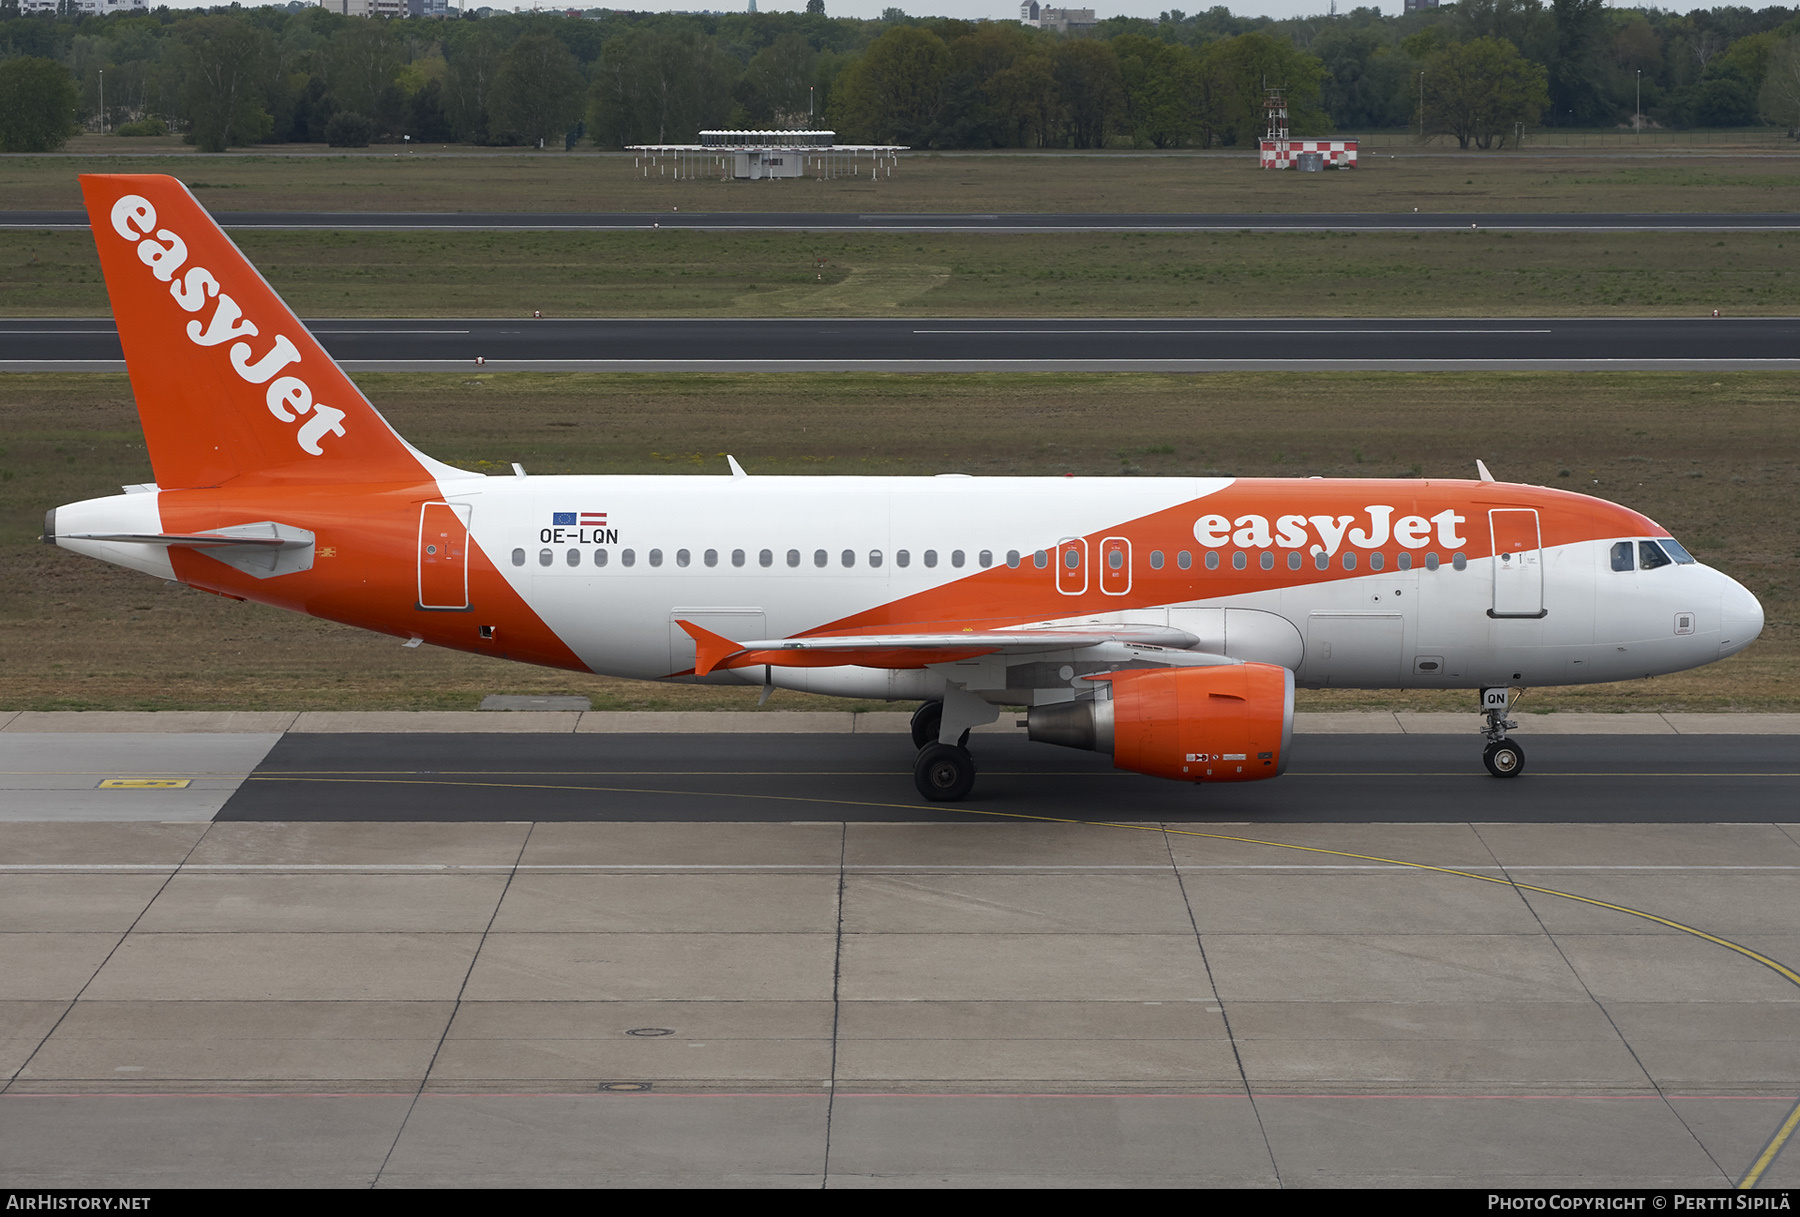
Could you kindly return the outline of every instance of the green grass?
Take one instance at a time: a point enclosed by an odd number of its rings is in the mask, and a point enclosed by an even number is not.
[[[1721,664],[1655,680],[1531,693],[1536,710],[1709,709],[1800,710],[1800,515],[1800,376],[1790,373],[1396,373],[1144,375],[892,375],[862,373],[779,376],[513,375],[364,376],[358,379],[399,430],[428,452],[464,466],[503,471],[514,460],[536,473],[678,473],[723,476],[727,451],[754,473],[1229,474],[1280,476],[1469,476],[1479,456],[1502,478],[1567,487],[1623,502],[1664,523],[1703,559],[1742,580],[1763,600],[1770,622],[1760,642]],[[427,648],[403,650],[389,638],[185,590],[36,543],[45,509],[151,479],[124,376],[0,374],[0,628],[6,640],[0,708],[473,708],[484,693],[581,693],[601,708],[751,708],[755,691],[696,689],[587,678]],[[1465,694],[1308,693],[1303,707],[1468,708]],[[779,693],[772,709],[843,704]]]
[[[1260,170],[1253,148],[1197,153],[1019,151],[903,154],[895,176],[873,184],[867,177],[746,182],[638,176],[630,154],[449,148],[333,150],[314,145],[201,154],[175,140],[77,136],[66,155],[0,157],[0,200],[16,209],[79,208],[78,173],[168,173],[196,183],[196,193],[210,207],[235,210],[460,211],[701,211],[942,212],[1160,212],[1451,211],[1790,211],[1800,172],[1794,144],[1772,133],[1650,133],[1627,145],[1622,133],[1550,132],[1532,138],[1523,152],[1461,152],[1439,140],[1424,148],[1399,135],[1370,138],[1356,171],[1309,174]],[[1616,179],[1611,168],[1648,177]],[[1675,170],[1673,182],[1654,175]]]
[[[600,316],[1589,316],[1692,315],[1716,308],[1730,315],[1796,315],[1800,306],[1800,233],[1311,233],[942,235],[658,232],[630,233],[284,233],[245,231],[235,235],[247,255],[302,316]],[[87,233],[21,232],[0,236],[0,316],[102,316],[110,312],[96,254]]]

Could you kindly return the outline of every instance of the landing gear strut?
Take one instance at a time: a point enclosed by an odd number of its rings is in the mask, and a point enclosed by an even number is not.
[[[923,703],[913,714],[911,722],[911,735],[916,748],[922,749],[939,740],[943,711],[943,702],[935,700]],[[959,739],[959,745],[966,747],[969,734],[969,730],[964,730]]]
[[[1505,688],[1481,690],[1481,706],[1487,723],[1481,732],[1488,742],[1483,755],[1484,765],[1492,775],[1498,778],[1513,778],[1523,771],[1525,764],[1524,751],[1518,742],[1508,738],[1508,731],[1517,728],[1517,723],[1507,717],[1509,706],[1509,690]]]

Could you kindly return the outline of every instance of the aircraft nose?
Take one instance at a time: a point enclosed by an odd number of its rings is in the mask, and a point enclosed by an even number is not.
[[[1720,657],[1736,653],[1745,648],[1760,635],[1765,623],[1763,607],[1755,596],[1741,584],[1727,576],[1721,592],[1720,627]]]

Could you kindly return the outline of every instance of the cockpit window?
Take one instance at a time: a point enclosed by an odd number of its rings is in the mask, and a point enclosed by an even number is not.
[[[1651,570],[1671,564],[1671,560],[1656,542],[1650,541],[1640,541],[1638,545],[1639,553],[1639,564],[1641,570]]]
[[[1616,572],[1628,572],[1634,570],[1634,564],[1633,543],[1628,541],[1613,543],[1611,550],[1611,569]]]
[[[1677,564],[1695,564],[1696,560],[1682,545],[1671,538],[1660,539],[1659,544]]]

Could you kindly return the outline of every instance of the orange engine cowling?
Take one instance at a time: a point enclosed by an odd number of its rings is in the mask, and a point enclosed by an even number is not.
[[[1111,684],[1111,699],[1033,707],[1028,714],[1029,736],[1034,740],[1113,753],[1115,767],[1164,778],[1200,782],[1253,781],[1277,776],[1285,770],[1292,734],[1294,694],[1293,672],[1275,665],[1249,663],[1225,666],[1125,670],[1093,678]]]

